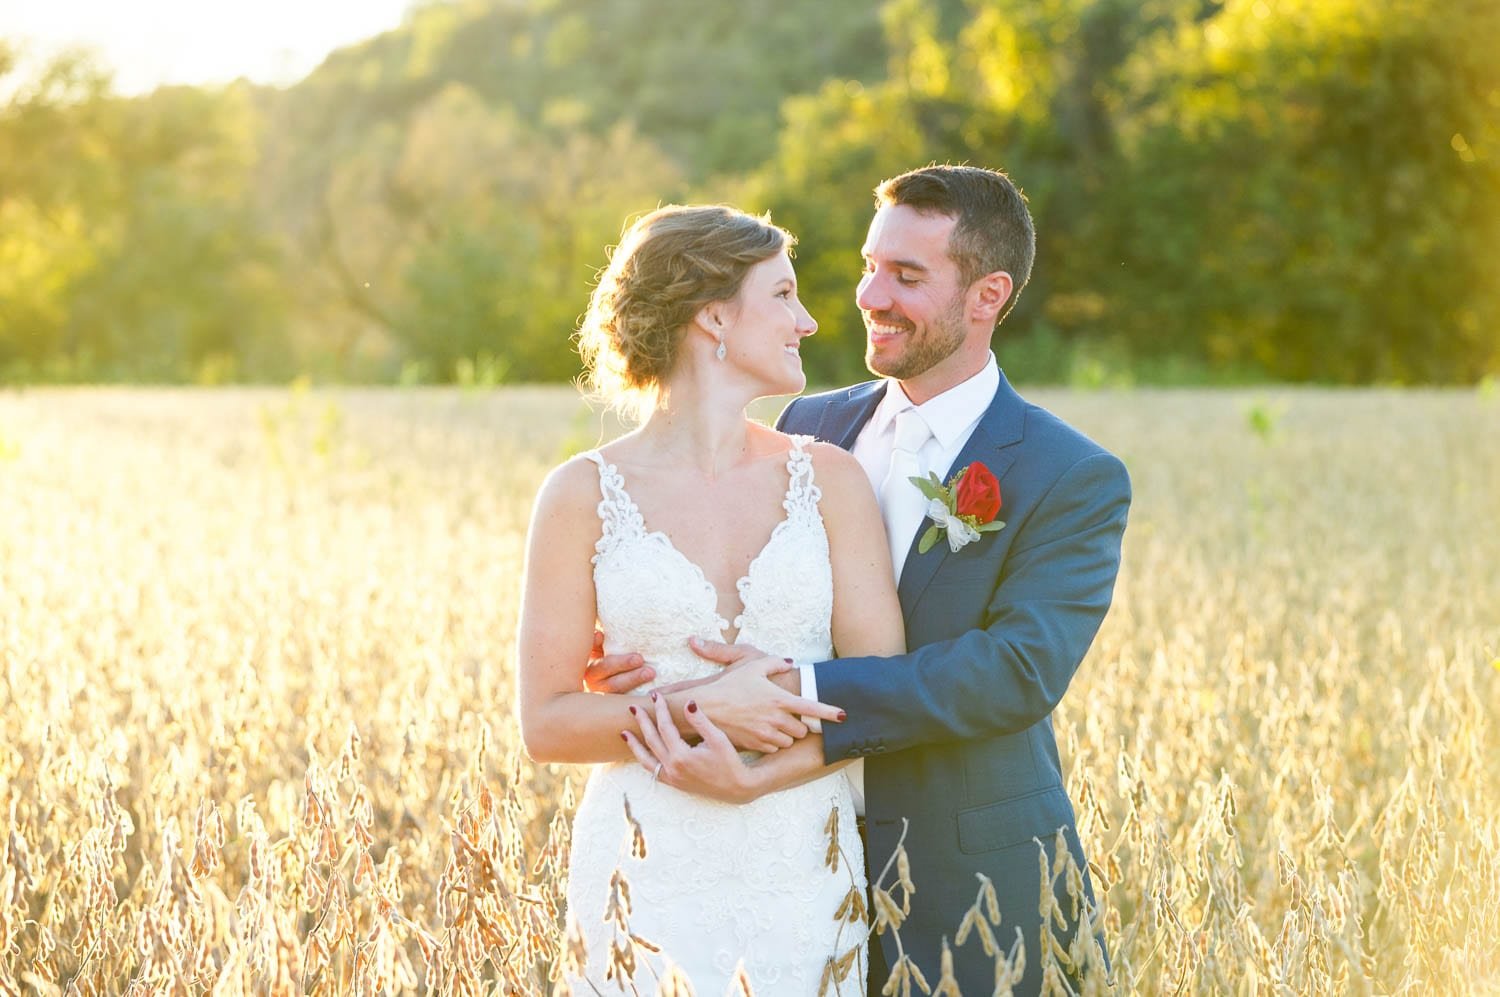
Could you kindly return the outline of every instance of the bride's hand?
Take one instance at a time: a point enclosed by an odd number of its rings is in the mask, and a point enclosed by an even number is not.
[[[664,696],[652,694],[652,705],[631,706],[630,711],[638,723],[639,732],[621,731],[622,736],[639,762],[655,772],[658,781],[683,791],[728,803],[747,803],[762,794],[755,770],[741,759],[731,741],[708,717],[695,701],[688,701],[685,710],[687,721],[702,740],[697,745],[689,745],[677,731]]]
[[[749,750],[772,752],[790,746],[808,733],[804,718],[815,717],[826,722],[843,722],[845,713],[837,707],[799,696],[800,682],[790,660],[768,656],[747,657],[741,649],[732,649],[722,657],[713,656],[724,646],[698,643],[693,647],[702,657],[731,665],[712,681],[693,692],[698,706],[708,714],[734,745]]]

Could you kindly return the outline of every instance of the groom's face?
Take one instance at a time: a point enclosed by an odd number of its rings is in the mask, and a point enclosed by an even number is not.
[[[949,254],[948,245],[956,220],[940,214],[921,213],[905,205],[887,205],[877,211],[862,251],[865,267],[855,296],[867,329],[866,364],[872,372],[906,382],[926,375],[940,376],[944,367],[953,364],[968,334],[964,317],[966,288],[962,287],[959,268]]]

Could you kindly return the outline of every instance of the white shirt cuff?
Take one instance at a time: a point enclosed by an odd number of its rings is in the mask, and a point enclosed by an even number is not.
[[[801,689],[801,697],[818,701],[815,669],[814,665],[799,665],[798,670],[800,675]],[[821,733],[821,718],[804,716],[801,719],[812,732]]]

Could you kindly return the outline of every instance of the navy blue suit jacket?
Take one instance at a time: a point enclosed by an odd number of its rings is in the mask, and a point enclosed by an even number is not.
[[[1063,828],[1078,861],[1084,863],[1050,718],[1098,630],[1111,601],[1131,493],[1127,471],[1117,458],[1048,412],[1023,400],[1002,376],[996,395],[951,469],[936,469],[946,482],[956,469],[981,460],[1000,481],[1004,527],[952,553],[944,541],[919,555],[915,547],[925,524],[916,531],[898,588],[910,653],[890,658],[841,658],[816,664],[818,698],[847,710],[847,722],[822,728],[827,761],[866,757],[867,857],[873,879],[896,848],[904,819],[909,825],[905,845],[916,890],[900,942],[932,985],[940,977],[941,938],[952,938],[979,888],[976,872],[991,877],[1001,898],[1002,920],[997,936],[1007,951],[1019,926],[1027,942],[1027,976],[1018,992],[1035,993],[1040,987],[1038,837],[1051,855],[1057,830]],[[877,381],[792,401],[777,427],[849,448],[883,396],[885,382]],[[988,993],[994,986],[993,964],[973,938],[954,952],[958,981],[964,993]],[[897,953],[888,933],[882,938],[887,966]]]

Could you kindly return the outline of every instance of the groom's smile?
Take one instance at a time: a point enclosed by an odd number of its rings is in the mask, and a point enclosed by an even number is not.
[[[899,318],[890,313],[873,314],[865,313],[864,318],[868,334],[872,337],[889,338],[910,332],[915,327],[910,322]]]
[[[913,332],[915,327],[912,323],[898,319],[888,313],[877,316],[865,313],[863,317],[867,333],[867,343],[869,351],[868,361],[873,362],[876,357],[895,355],[900,348],[897,344],[906,336]]]

